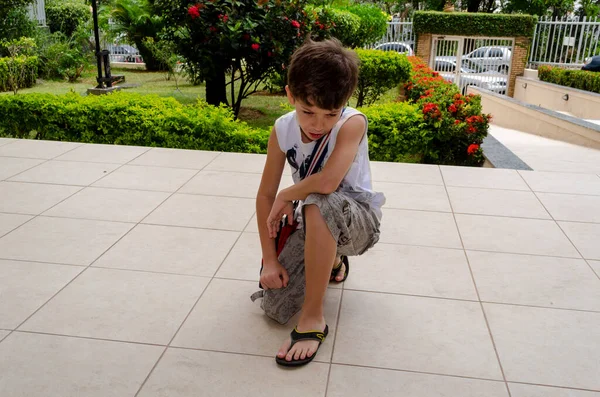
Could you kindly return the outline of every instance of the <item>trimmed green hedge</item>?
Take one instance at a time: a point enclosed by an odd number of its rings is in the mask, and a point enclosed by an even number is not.
[[[184,106],[173,98],[164,98],[153,95],[144,95],[122,92],[99,96],[90,96],[84,97],[72,92],[68,94],[59,96],[50,94],[29,94],[13,96],[6,95],[0,96],[0,136],[92,143],[150,146],[204,150],[257,153],[266,153],[269,131],[253,129],[245,123],[236,121],[228,108],[210,106],[200,100],[196,106]]]
[[[538,70],[539,79],[542,81],[593,92],[600,93],[600,73],[596,72],[580,70],[568,70],[555,67],[544,66],[540,66]]]
[[[359,57],[360,61],[359,79],[357,89],[354,95],[357,99],[357,106],[370,105],[377,101],[382,95],[399,84],[408,80],[410,75],[411,66],[405,55],[392,51],[387,51],[356,49],[355,51]]]
[[[19,68],[23,66],[25,67],[23,79],[19,84],[19,88],[26,88],[31,87],[35,84],[38,74],[38,56],[32,56],[28,57],[24,56],[13,58],[0,58],[0,92],[14,90],[10,82],[9,70],[12,62],[16,62]]]
[[[417,11],[413,17],[413,25],[416,33],[428,33],[448,35],[482,36],[501,37],[532,37],[537,20],[534,16],[514,14],[509,15],[503,14],[471,13],[452,13],[428,11]]]
[[[69,37],[76,31],[78,27],[91,19],[92,15],[90,9],[90,7],[80,0],[55,0],[47,2],[45,10],[47,19],[47,22],[51,32],[56,32],[60,31]]]

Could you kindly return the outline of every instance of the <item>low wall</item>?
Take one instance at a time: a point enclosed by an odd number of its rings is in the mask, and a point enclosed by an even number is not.
[[[576,117],[584,119],[600,119],[600,94],[559,85],[529,78],[521,77],[517,77],[516,81],[514,98],[529,104],[536,105],[548,109],[560,112],[566,112],[571,114]]]
[[[493,114],[493,123],[499,126],[575,144],[600,150],[600,126],[575,117],[566,115],[512,98],[494,93],[490,91],[470,86],[467,91],[482,96],[483,112]]]

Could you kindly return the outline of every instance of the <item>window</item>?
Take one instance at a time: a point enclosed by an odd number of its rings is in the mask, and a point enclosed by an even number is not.
[[[499,48],[492,48],[489,53],[489,57],[497,58],[501,58],[503,57],[503,53],[501,49]]]
[[[483,49],[479,49],[472,53],[471,58],[482,58],[485,56],[486,50],[485,48],[481,48]]]

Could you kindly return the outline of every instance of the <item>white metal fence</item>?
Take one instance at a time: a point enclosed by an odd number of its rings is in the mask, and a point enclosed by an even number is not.
[[[561,17],[552,19],[547,17],[539,20],[537,24],[532,43],[528,67],[533,68],[543,65],[559,66],[566,68],[580,68],[588,57],[600,55],[600,18],[575,18]]]
[[[42,26],[46,26],[45,2],[45,0],[36,0],[28,6],[28,14],[31,21],[37,21],[38,25]]]
[[[415,49],[415,33],[414,35],[412,20],[406,19],[396,19],[392,22],[389,21],[386,34],[381,39],[374,43],[368,45],[365,47],[370,49],[377,48],[382,48],[388,50],[395,50],[399,52],[408,52],[412,55]]]

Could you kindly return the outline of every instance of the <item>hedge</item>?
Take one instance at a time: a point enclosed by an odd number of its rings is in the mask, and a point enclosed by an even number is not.
[[[12,62],[16,62],[19,68],[24,66],[25,70],[24,69],[23,79],[19,84],[19,88],[25,88],[32,87],[36,81],[38,73],[38,57],[34,56],[27,57],[25,56],[21,56],[14,58],[0,58],[0,92],[14,90],[10,82],[9,69]]]
[[[567,70],[556,67],[544,66],[540,66],[538,69],[539,80],[569,87],[593,92],[600,93],[600,73],[596,72],[580,70]]]
[[[344,46],[351,46],[354,42],[359,41],[358,34],[361,18],[353,13],[327,6],[312,9],[312,27],[311,38],[318,40],[322,40],[330,37],[334,37],[340,40]]]
[[[354,96],[357,98],[357,106],[370,105],[377,101],[384,93],[397,86],[399,82],[404,82],[408,80],[410,74],[411,66],[405,55],[392,51],[388,51],[356,49],[356,52],[359,57],[360,61],[359,79],[357,89]]]
[[[164,98],[153,95],[144,95],[122,92],[99,96],[82,96],[72,92],[66,95],[40,94],[31,94],[12,96],[4,95],[0,97],[0,136],[78,142],[147,146],[204,150],[256,153],[266,153],[269,131],[254,129],[242,122],[235,121],[229,108],[211,106],[200,100],[195,106],[184,106],[173,98]]]
[[[69,37],[76,31],[78,27],[91,19],[92,15],[90,9],[90,7],[80,0],[55,0],[47,2],[45,9],[47,20],[47,22],[51,32],[56,32],[60,31]]]
[[[415,57],[408,57],[413,66],[410,81],[403,87],[408,101],[416,104],[419,108],[429,129],[433,130],[433,135],[424,152],[422,161],[426,163],[453,165],[478,166],[482,165],[484,161],[483,152],[480,146],[487,134],[491,115],[482,114],[481,97],[473,95],[463,96],[457,86],[444,80],[438,73],[433,71],[421,60]]]
[[[429,11],[417,11],[413,17],[413,26],[416,33],[427,33],[449,35],[484,36],[497,37],[530,37],[533,35],[535,26],[537,22],[535,16],[514,14],[509,15],[503,14],[471,13],[452,13]]]

